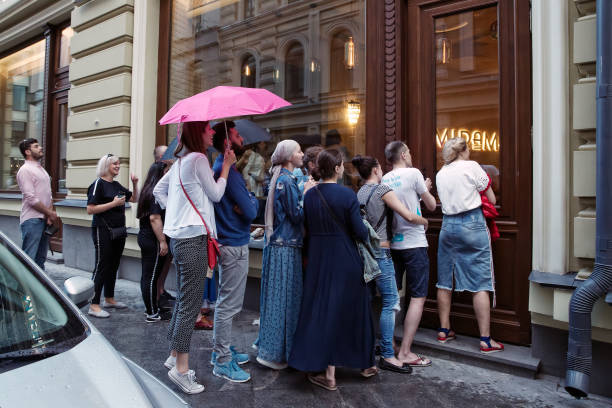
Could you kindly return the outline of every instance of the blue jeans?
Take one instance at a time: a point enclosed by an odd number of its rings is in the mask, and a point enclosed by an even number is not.
[[[385,248],[381,248],[377,257],[378,264],[382,273],[376,280],[377,287],[382,297],[382,309],[380,319],[381,342],[380,343],[383,358],[389,358],[394,357],[393,340],[395,321],[395,314],[400,310],[399,301],[399,295],[396,284],[394,264],[393,263],[390,250]]]
[[[22,237],[22,248],[26,253],[40,268],[44,270],[44,263],[46,259],[48,244],[48,237],[44,233],[46,226],[46,221],[41,218],[32,218],[23,222],[20,226]]]

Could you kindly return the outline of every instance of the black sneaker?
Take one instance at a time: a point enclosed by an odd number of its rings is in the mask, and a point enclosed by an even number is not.
[[[146,322],[151,323],[157,322],[163,319],[162,318],[159,314],[160,313],[154,313],[156,314],[146,315],[145,320]]]
[[[163,297],[167,299],[167,300],[174,301],[177,299],[168,292],[164,290],[160,297]]]

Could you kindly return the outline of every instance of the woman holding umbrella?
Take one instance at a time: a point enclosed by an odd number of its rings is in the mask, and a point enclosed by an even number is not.
[[[155,197],[162,207],[166,207],[166,215],[164,233],[171,238],[171,247],[177,271],[177,298],[168,331],[170,354],[164,364],[169,370],[168,377],[187,394],[195,394],[203,391],[205,387],[197,382],[194,371],[189,369],[188,361],[191,335],[200,308],[208,262],[207,257],[207,229],[216,237],[216,231],[213,202],[218,202],[223,196],[230,167],[236,160],[234,152],[230,150],[225,151],[223,166],[219,179],[215,181],[206,153],[207,148],[212,145],[212,139],[214,132],[207,121],[184,122],[182,135],[175,153],[178,160],[168,173],[160,180],[154,190]]]

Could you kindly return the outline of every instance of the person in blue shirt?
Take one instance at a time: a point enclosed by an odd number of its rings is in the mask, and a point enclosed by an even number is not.
[[[272,156],[272,164],[270,190],[266,204],[265,218],[266,230],[265,235],[266,243],[263,253],[260,306],[260,331],[256,344],[258,348],[257,362],[267,367],[278,370],[286,368],[300,311],[302,295],[302,256],[304,211],[302,204],[302,194],[298,186],[298,182],[293,170],[302,166],[303,154],[299,144],[292,140],[283,140],[277,146]],[[304,185],[304,192],[312,187],[315,182],[307,181]]]
[[[218,240],[220,247],[219,286],[217,304],[214,317],[213,346],[211,361],[214,367],[213,374],[233,382],[245,382],[250,380],[250,374],[243,370],[238,366],[249,361],[248,354],[238,352],[231,344],[231,333],[233,317],[241,311],[243,303],[248,271],[249,256],[250,224],[257,214],[258,202],[254,195],[248,192],[245,181],[233,164],[229,172],[225,194],[219,202],[214,204]],[[225,151],[228,141],[238,156],[244,151],[244,142],[232,121],[214,125],[213,146],[219,151]],[[219,177],[224,159],[220,154],[213,166],[214,178]]]

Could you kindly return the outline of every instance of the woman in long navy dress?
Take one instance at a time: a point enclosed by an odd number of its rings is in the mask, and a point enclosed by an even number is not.
[[[304,199],[305,223],[309,238],[308,263],[304,276],[303,297],[299,320],[289,361],[289,365],[301,371],[321,373],[307,377],[311,382],[328,390],[336,390],[335,367],[340,366],[363,369],[361,373],[365,378],[376,374],[377,370],[374,366],[374,329],[370,308],[369,290],[363,278],[363,264],[352,237],[363,240],[367,239],[368,232],[360,216],[357,195],[349,188],[336,184],[338,179],[342,177],[344,169],[341,153],[335,149],[328,149],[321,152],[317,159],[317,167],[322,179],[319,185],[309,190]]]

